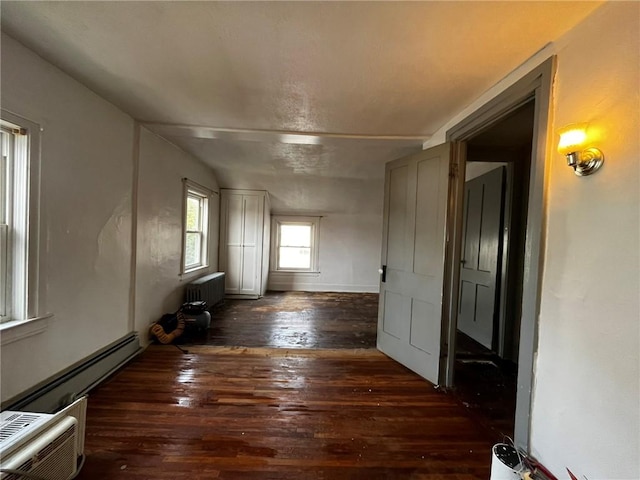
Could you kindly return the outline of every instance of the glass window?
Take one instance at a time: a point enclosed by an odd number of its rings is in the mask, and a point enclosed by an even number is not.
[[[185,206],[183,260],[183,273],[187,272],[208,266],[208,218],[209,192],[202,188],[194,185],[190,181],[185,181]]]
[[[11,308],[7,301],[10,295],[10,271],[8,264],[13,256],[9,250],[9,239],[12,198],[9,180],[11,177],[11,169],[14,145],[14,135],[11,130],[3,126],[1,132],[0,179],[0,319],[5,320],[10,319]]]
[[[272,261],[276,271],[286,271],[317,272],[318,245],[319,217],[295,217],[274,217],[273,223],[274,237],[274,247]]]
[[[36,318],[40,312],[38,303],[39,207],[39,126],[35,124],[3,110],[0,122],[0,291],[0,322],[21,321]]]
[[[288,224],[280,224],[280,242],[278,260],[278,269],[285,269],[289,268],[296,269],[311,269],[311,243],[312,225]]]

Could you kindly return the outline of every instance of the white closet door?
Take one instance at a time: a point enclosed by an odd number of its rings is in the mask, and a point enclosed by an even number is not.
[[[222,203],[224,222],[224,237],[222,243],[225,248],[224,258],[221,261],[221,265],[226,273],[225,283],[226,287],[226,293],[236,294],[240,293],[242,277],[243,235],[243,195],[230,194],[225,192]]]
[[[251,195],[245,195],[243,198],[243,216],[242,220],[243,224],[242,261],[242,275],[240,289],[239,293],[245,295],[260,295],[260,289],[262,236],[263,212],[263,197]]]
[[[264,205],[266,192],[243,190],[223,190],[221,206],[222,211],[221,236],[221,254],[220,263],[221,267],[226,273],[225,291],[226,295],[258,298],[261,294],[262,260],[264,236]]]

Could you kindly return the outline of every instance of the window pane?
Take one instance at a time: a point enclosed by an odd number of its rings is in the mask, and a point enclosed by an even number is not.
[[[311,247],[311,225],[280,225],[280,246]]]
[[[5,224],[7,223],[8,215],[7,209],[8,210],[10,203],[8,196],[11,190],[8,188],[8,184],[10,177],[10,171],[11,153],[13,140],[13,136],[2,129],[1,136],[0,179],[0,223]]]
[[[201,261],[201,233],[186,233],[185,256],[185,267],[200,265]]]
[[[287,247],[280,247],[279,252],[279,263],[278,268],[283,269],[289,268],[302,269],[307,269],[311,268],[311,248]]]
[[[187,220],[186,224],[187,230],[194,231],[201,231],[200,222],[200,216],[201,202],[200,198],[192,196],[187,197]]]

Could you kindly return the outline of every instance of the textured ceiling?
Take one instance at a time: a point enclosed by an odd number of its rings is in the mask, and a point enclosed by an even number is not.
[[[259,189],[262,175],[307,176],[362,179],[382,177],[384,162],[417,147],[452,116],[550,41],[555,40],[594,10],[601,2],[132,2],[1,2],[3,30],[141,121],[157,124],[154,129],[211,165],[219,175],[222,186],[234,186],[241,181]],[[282,134],[298,132],[312,134],[304,137]],[[189,129],[176,126],[200,126],[206,129]]]

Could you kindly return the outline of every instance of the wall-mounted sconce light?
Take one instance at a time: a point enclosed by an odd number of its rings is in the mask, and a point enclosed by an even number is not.
[[[558,152],[566,156],[568,166],[573,167],[575,174],[579,176],[586,176],[591,174],[598,170],[602,165],[604,161],[604,155],[600,150],[594,147],[586,147],[588,123],[581,123],[567,125],[558,131],[560,138],[558,146]]]

